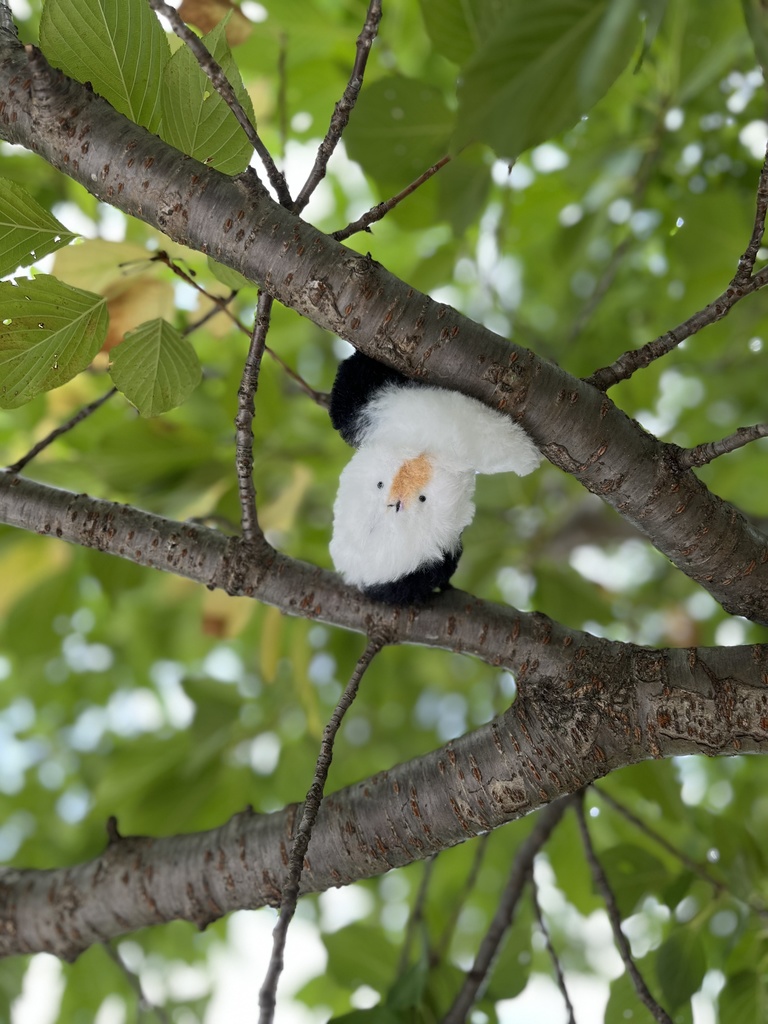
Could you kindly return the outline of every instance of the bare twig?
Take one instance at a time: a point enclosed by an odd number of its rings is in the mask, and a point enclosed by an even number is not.
[[[228,306],[237,293],[232,290],[228,296],[218,296],[206,290],[191,274],[186,271],[164,251],[160,251],[151,258],[163,263],[178,276],[214,304],[217,308],[208,312],[195,323],[192,327],[200,326],[220,311],[227,316],[240,332],[250,337],[251,331]],[[300,388],[319,406],[328,409],[330,396],[313,388],[269,346],[265,345],[264,350]]]
[[[592,844],[584,814],[583,792],[575,807],[585,853],[595,884],[603,899],[613,932],[615,942],[627,972],[632,982],[638,997],[659,1024],[672,1024],[671,1019],[664,1009],[657,1003],[647,986],[634,961],[628,940],[621,928],[621,918],[615,898]]]
[[[759,177],[756,195],[756,206],[752,234],[749,242],[739,261],[738,267],[733,279],[733,285],[744,284],[752,277],[755,263],[765,230],[766,215],[768,211],[768,145],[766,146],[766,153]]]
[[[249,349],[244,366],[238,391],[238,411],[235,419],[236,435],[236,455],[235,460],[241,511],[242,536],[247,540],[256,540],[261,534],[257,517],[255,488],[253,480],[253,435],[252,428],[255,408],[254,401],[266,339],[270,324],[273,298],[265,292],[260,292]]]
[[[277,65],[278,86],[277,103],[279,132],[281,151],[284,158],[286,153],[288,133],[287,76],[287,36],[285,32],[281,32],[279,38],[279,45]]]
[[[734,894],[725,883],[713,875],[706,867],[677,848],[664,837],[599,786],[594,785],[590,788],[615,811],[621,815],[636,828],[649,837],[668,853],[682,864],[692,873],[711,886],[717,896],[728,896],[739,901],[750,910],[764,919],[768,919],[768,908],[745,899]]]
[[[339,142],[348,123],[361,89],[368,58],[381,18],[381,0],[370,0],[364,24],[357,41],[357,54],[348,83],[341,98],[336,104],[325,136],[318,148],[313,166],[294,204],[294,212],[299,213],[305,208],[311,196],[326,173],[328,163]]]
[[[739,260],[737,270],[725,291],[712,302],[676,327],[639,348],[625,352],[613,363],[596,371],[585,380],[600,390],[605,391],[620,381],[628,379],[637,370],[643,368],[671,351],[684,340],[726,316],[741,299],[768,284],[768,266],[753,274],[754,265],[764,232],[766,213],[768,209],[768,148],[757,185],[755,219],[749,243]]]
[[[117,393],[117,389],[113,387],[97,399],[85,406],[66,422],[52,431],[21,458],[7,468],[8,472],[18,473],[43,450],[64,434],[70,431],[81,422],[92,414]]]
[[[261,159],[270,182],[276,193],[280,204],[290,209],[292,202],[284,176],[274,163],[272,157],[249,118],[221,67],[215,60],[199,37],[187,27],[176,10],[162,0],[147,0],[152,9],[167,18],[176,35],[187,45],[196,58],[201,69],[209,79],[216,90],[228,106],[243,129],[249,141]]]
[[[170,1018],[165,1009],[154,1004],[146,995],[142,986],[140,977],[125,963],[118,950],[109,943],[103,943],[102,948],[118,967],[122,973],[127,983],[136,995],[141,1012],[150,1012],[163,1024],[170,1024]]]
[[[472,865],[468,874],[461,892],[454,902],[450,917],[430,956],[430,966],[435,966],[443,960],[447,954],[458,922],[461,911],[476,883],[488,847],[488,843],[491,833],[486,833],[475,839],[475,853]]]
[[[355,221],[333,233],[331,237],[338,241],[342,241],[360,231],[368,231],[371,224],[381,219],[392,209],[415,191],[452,159],[451,154],[446,154],[401,191],[389,199],[376,205]]]
[[[296,909],[302,871],[312,832],[323,797],[325,785],[332,760],[334,741],[345,715],[355,698],[362,678],[375,656],[387,642],[382,638],[370,638],[324,731],[312,784],[307,794],[299,824],[295,834],[289,858],[288,876],[283,887],[279,918],[273,932],[273,947],[269,965],[259,996],[260,1015],[258,1024],[271,1024],[274,1018],[277,985],[284,966],[284,953],[287,931]]]
[[[481,943],[473,964],[453,1004],[443,1019],[442,1024],[463,1024],[468,1014],[490,975],[491,970],[502,941],[512,923],[516,909],[531,873],[533,861],[572,801],[573,797],[564,797],[550,804],[541,810],[530,834],[517,850],[508,881],[491,924]]]
[[[575,1024],[574,1010],[570,1000],[560,960],[555,950],[538,901],[538,892],[535,879],[531,876],[531,890],[534,912],[540,929],[544,937],[547,950],[553,965],[559,987],[565,1003],[568,1015],[568,1024]]]
[[[424,920],[424,912],[437,855],[426,859],[420,883],[409,918],[400,955],[397,973],[397,977],[403,977],[408,967],[411,949],[417,931]]]
[[[685,469],[702,466],[725,454],[732,452],[758,439],[768,436],[768,424],[756,424],[746,427],[738,428],[734,433],[720,440],[704,443],[689,449],[681,449],[677,454],[677,462],[681,469]]]

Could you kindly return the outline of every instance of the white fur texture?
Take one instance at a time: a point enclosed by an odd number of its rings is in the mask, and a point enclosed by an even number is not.
[[[541,455],[523,429],[508,417],[461,393],[432,387],[390,385],[381,389],[362,412],[363,429],[360,447],[370,443],[385,444],[402,453],[404,458],[427,452],[438,460],[459,468],[485,474],[514,472],[523,477],[539,466]]]
[[[509,418],[464,395],[438,388],[394,385],[383,388],[362,411],[363,429],[360,447],[342,473],[334,508],[334,524],[330,551],[335,567],[348,582],[359,587],[391,582],[458,549],[461,533],[474,517],[475,473],[514,472],[522,476],[533,471],[542,458],[526,433]],[[390,493],[392,482],[404,462],[426,454],[433,473],[421,489],[425,501],[411,500],[398,508]]]
[[[439,561],[446,552],[457,548],[462,531],[473,519],[474,471],[454,469],[432,459],[433,477],[420,489],[425,501],[415,499],[397,509],[389,494],[392,481],[403,461],[403,453],[377,443],[360,447],[341,475],[334,510],[334,525],[330,551],[335,567],[350,584],[363,586],[395,580],[429,563]]]

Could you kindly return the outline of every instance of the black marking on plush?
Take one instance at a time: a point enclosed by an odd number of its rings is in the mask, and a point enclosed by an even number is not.
[[[362,591],[370,598],[391,605],[407,605],[420,603],[430,596],[436,589],[444,590],[450,586],[449,581],[455,571],[462,552],[462,545],[460,541],[455,551],[444,553],[442,560],[424,565],[413,572],[389,582],[362,587]]]
[[[331,393],[329,411],[332,424],[346,442],[354,447],[358,447],[361,430],[360,414],[365,406],[379,389],[388,384],[393,383],[402,386],[410,383],[408,377],[357,351],[339,365]]]

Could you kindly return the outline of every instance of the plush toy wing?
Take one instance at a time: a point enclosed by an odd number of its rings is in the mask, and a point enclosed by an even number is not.
[[[526,475],[539,465],[542,457],[524,430],[508,417],[461,393],[428,386],[413,385],[409,382],[403,385],[387,383],[372,395],[358,416],[357,425],[358,445],[387,444],[404,452],[427,450],[448,464],[482,474],[514,472],[521,476]]]
[[[505,416],[460,393],[419,384],[357,352],[340,365],[331,395],[330,412],[332,422],[347,442],[358,449],[341,476],[334,511],[334,525],[330,551],[335,565],[345,578],[373,598],[397,605],[424,600],[435,588],[446,588],[461,555],[461,532],[473,519],[475,474],[512,471],[524,476],[537,466],[541,457],[524,431]]]

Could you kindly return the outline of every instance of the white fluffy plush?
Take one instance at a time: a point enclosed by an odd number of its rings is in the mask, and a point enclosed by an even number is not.
[[[363,426],[359,449],[341,475],[334,511],[334,524],[330,552],[335,566],[349,583],[364,587],[396,580],[459,549],[461,533],[474,516],[475,473],[513,472],[525,476],[538,466],[541,456],[526,433],[509,418],[460,393],[430,387],[386,386],[366,405],[361,415]]]

